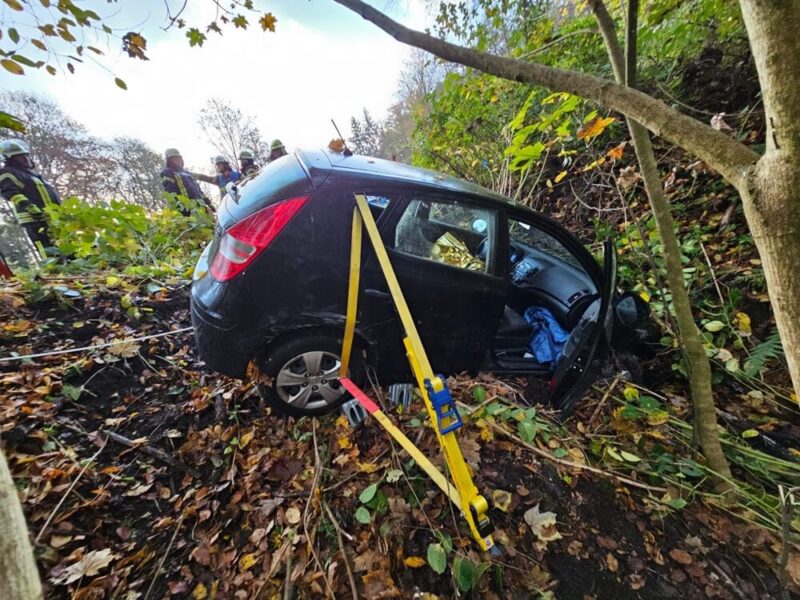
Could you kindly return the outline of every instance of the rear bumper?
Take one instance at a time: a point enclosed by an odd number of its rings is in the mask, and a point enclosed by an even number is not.
[[[216,371],[235,378],[244,379],[249,361],[254,357],[258,346],[258,338],[252,335],[252,331],[244,333],[243,328],[221,318],[204,309],[197,300],[193,297],[191,301],[191,314],[195,340],[199,357],[209,370]]]

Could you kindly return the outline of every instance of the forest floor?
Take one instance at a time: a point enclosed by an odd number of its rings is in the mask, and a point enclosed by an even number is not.
[[[138,342],[128,341],[101,349],[0,363],[0,434],[22,499],[48,598],[230,598],[349,597],[355,587],[360,598],[445,598],[459,595],[492,598],[780,598],[775,562],[782,545],[777,523],[714,493],[687,493],[686,489],[709,487],[683,438],[675,435],[675,416],[687,415],[687,402],[667,384],[659,383],[659,398],[672,416],[667,422],[659,411],[626,417],[620,394],[633,388],[617,381],[601,383],[564,425],[557,422],[545,407],[528,408],[522,381],[460,375],[451,381],[466,421],[458,437],[480,490],[489,500],[500,556],[479,556],[464,525],[443,496],[371,419],[353,431],[342,416],[298,420],[278,418],[261,406],[256,386],[206,373],[194,355],[191,331]],[[0,291],[0,357],[86,346],[190,327],[186,281],[139,282],[99,273],[92,277],[40,278],[26,283],[5,282]],[[418,401],[408,414],[390,413],[438,464],[437,443]],[[788,569],[790,586],[800,581],[800,554],[791,552]],[[449,567],[441,576],[432,568],[444,559]],[[787,461],[788,478],[797,478],[800,470]],[[681,479],[653,476],[656,467]],[[783,431],[796,432],[795,425],[781,420]],[[747,482],[748,472],[735,466],[736,473]]]

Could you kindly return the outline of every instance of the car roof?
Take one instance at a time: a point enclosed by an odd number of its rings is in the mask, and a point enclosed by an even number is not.
[[[383,179],[389,182],[406,182],[432,189],[468,194],[507,205],[518,205],[512,200],[473,183],[428,169],[417,167],[394,161],[358,155],[346,155],[323,150],[318,151],[298,150],[295,154],[312,176],[316,173],[324,172],[350,176],[361,176],[372,181]]]

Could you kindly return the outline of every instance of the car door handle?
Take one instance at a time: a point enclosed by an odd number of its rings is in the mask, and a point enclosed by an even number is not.
[[[365,296],[385,301],[391,301],[391,293],[376,289],[365,289]]]

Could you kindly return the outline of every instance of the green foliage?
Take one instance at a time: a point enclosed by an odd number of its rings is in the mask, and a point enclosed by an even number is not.
[[[190,216],[184,216],[173,202],[165,209],[150,213],[139,205],[117,200],[94,204],[73,197],[67,199],[60,205],[49,205],[46,210],[50,223],[50,229],[55,245],[62,254],[70,258],[75,269],[118,268],[129,274],[183,273],[193,266],[203,246],[211,239],[213,223],[203,209],[196,207]]]
[[[758,375],[765,366],[768,361],[772,359],[777,359],[783,356],[783,350],[778,331],[773,331],[767,338],[753,348],[748,359],[744,364],[744,371],[746,375],[753,376]]]
[[[443,574],[447,566],[447,554],[442,544],[438,543],[433,543],[428,546],[427,555],[427,562],[433,571],[440,575]]]
[[[462,592],[467,592],[476,587],[480,578],[490,565],[489,563],[475,563],[466,558],[459,555],[453,560],[452,571],[458,587]]]

